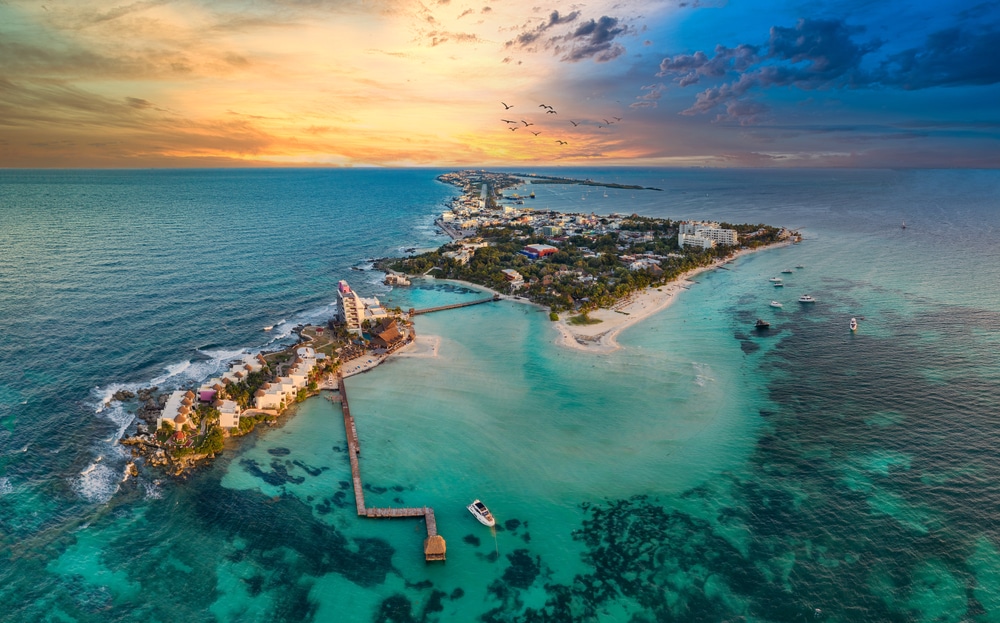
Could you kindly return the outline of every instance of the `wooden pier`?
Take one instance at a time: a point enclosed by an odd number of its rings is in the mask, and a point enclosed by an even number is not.
[[[436,522],[433,509],[429,507],[401,508],[366,508],[363,485],[361,478],[359,461],[360,449],[355,421],[351,414],[343,377],[338,375],[339,400],[342,407],[356,502],[357,514],[364,517],[379,518],[423,517],[425,521],[427,536],[424,542],[425,561],[445,560],[446,550],[446,542],[437,532]]]
[[[422,309],[416,309],[410,308],[409,313],[409,317],[425,314],[452,309],[454,309],[492,302],[500,300],[500,295],[494,295],[490,297],[467,302]]]

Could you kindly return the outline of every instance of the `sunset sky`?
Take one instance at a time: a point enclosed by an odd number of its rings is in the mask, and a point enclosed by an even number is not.
[[[938,167],[998,167],[1000,159],[1000,2],[809,1],[805,0],[551,3],[534,0],[466,1],[326,0],[0,0],[0,167],[399,166],[582,165]]]

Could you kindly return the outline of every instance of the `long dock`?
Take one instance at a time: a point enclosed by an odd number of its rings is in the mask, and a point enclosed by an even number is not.
[[[356,502],[357,514],[364,517],[379,518],[423,517],[426,525],[427,537],[424,542],[425,561],[445,560],[446,550],[446,541],[437,532],[436,521],[433,509],[429,507],[375,508],[366,508],[359,461],[360,449],[355,421],[351,414],[343,377],[338,374],[338,390],[342,409],[349,452],[349,456]]]
[[[492,297],[467,302],[422,309],[415,309],[411,308],[409,311],[409,316],[421,315],[445,310],[454,309],[492,302],[500,300],[499,295],[493,295]]]

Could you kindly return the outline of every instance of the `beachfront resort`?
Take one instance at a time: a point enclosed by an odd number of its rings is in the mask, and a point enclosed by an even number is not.
[[[337,286],[338,314],[323,326],[304,326],[297,329],[298,343],[278,351],[244,355],[230,363],[226,372],[197,386],[176,389],[170,392],[157,393],[157,388],[142,389],[137,396],[131,392],[119,392],[114,398],[122,403],[138,399],[137,417],[146,423],[137,427],[136,434],[123,439],[122,443],[133,447],[133,456],[145,458],[150,465],[164,467],[174,474],[180,474],[223,449],[226,438],[243,436],[261,423],[274,423],[294,405],[324,389],[335,389],[341,377],[363,372],[377,365],[390,355],[413,341],[412,326],[400,310],[388,310],[375,298],[360,298],[343,279]]]

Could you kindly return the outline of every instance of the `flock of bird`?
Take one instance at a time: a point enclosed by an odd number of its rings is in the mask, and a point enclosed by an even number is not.
[[[510,131],[515,132],[519,129],[525,129],[536,124],[523,119],[519,120],[501,119],[507,126]],[[598,128],[609,127],[615,123],[623,121],[621,117],[613,116],[614,121],[602,118],[603,123],[597,123]],[[558,113],[553,106],[545,104],[539,104],[538,107],[545,109],[545,114],[557,115]],[[586,121],[580,121],[568,120],[573,127],[578,127]],[[506,103],[501,101],[505,111],[510,110],[515,105]],[[542,133],[541,131],[527,130],[536,137]],[[569,145],[567,141],[557,139],[556,142],[561,145]]]

